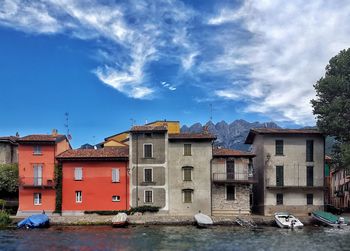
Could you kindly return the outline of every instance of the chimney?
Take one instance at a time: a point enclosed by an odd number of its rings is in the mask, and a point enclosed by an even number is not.
[[[58,130],[56,129],[52,129],[52,136],[57,136],[58,134]]]

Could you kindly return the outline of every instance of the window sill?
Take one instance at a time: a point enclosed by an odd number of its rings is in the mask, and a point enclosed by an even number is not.
[[[282,154],[275,154],[275,156],[280,156],[284,157],[286,155]]]
[[[142,182],[141,181],[141,185],[156,185],[156,182],[144,182],[146,181]]]
[[[38,156],[42,156],[44,154],[40,153],[33,153],[33,155]]]
[[[112,183],[120,183],[120,181],[112,181]]]
[[[144,157],[141,159],[156,159],[153,157]]]
[[[83,179],[74,179],[74,181],[83,181]]]
[[[34,204],[34,206],[41,206],[43,204]]]
[[[192,156],[192,154],[190,155],[185,155],[185,154],[182,156]]]
[[[120,200],[115,200],[113,201],[112,199],[112,202],[120,202]]]

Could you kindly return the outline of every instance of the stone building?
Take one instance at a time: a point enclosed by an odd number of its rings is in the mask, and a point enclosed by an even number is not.
[[[278,211],[286,211],[299,215],[304,215],[316,210],[323,209],[324,203],[324,164],[325,154],[324,150],[325,144],[324,137],[318,130],[304,129],[277,129],[261,128],[259,129],[251,129],[246,139],[246,144],[252,144],[252,149],[256,156],[253,162],[257,177],[258,182],[253,191],[254,195],[254,210],[258,213],[266,215],[271,215]]]
[[[330,180],[331,180],[330,190],[331,204],[335,206],[336,207],[346,209],[346,211],[350,209],[350,195],[349,191],[350,183],[350,173],[349,169],[345,168],[334,168],[331,172],[331,176]]]
[[[0,137],[0,164],[4,164],[17,163],[18,161],[18,142],[17,144],[18,137],[12,136],[9,136],[5,137]]]
[[[173,215],[194,215],[200,211],[205,214],[211,215],[211,195],[210,186],[211,182],[210,173],[210,168],[212,156],[212,144],[215,137],[208,133],[180,133],[176,134],[168,134],[168,148],[169,190],[169,213]]]
[[[251,212],[252,184],[256,183],[253,173],[252,159],[256,156],[254,154],[247,152],[229,149],[218,149],[216,147],[213,151],[213,156],[211,172],[212,172],[212,187],[211,191],[212,195],[212,215],[216,216],[225,216],[245,214],[250,214]]]

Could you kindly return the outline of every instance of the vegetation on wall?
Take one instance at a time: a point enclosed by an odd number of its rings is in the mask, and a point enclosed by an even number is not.
[[[55,164],[54,177],[56,194],[55,209],[55,211],[53,212],[61,214],[62,210],[62,165],[58,164],[60,165]]]
[[[143,213],[148,212],[158,212],[160,208],[161,207],[147,206],[142,206],[138,207],[132,208],[129,210],[118,210],[104,211],[87,211],[83,212],[86,214],[90,214],[107,215],[115,215],[122,212],[127,214],[130,215],[131,215],[137,212]]]
[[[324,133],[330,136],[333,136],[337,142],[333,148],[332,159],[334,166],[350,166],[350,86],[350,48],[346,50],[343,50],[336,56],[330,59],[329,63],[326,67],[326,71],[325,76],[318,80],[314,86],[316,91],[316,99],[312,100],[313,112],[316,115],[318,128]]]
[[[18,191],[19,180],[18,173],[18,164],[0,164],[0,194],[3,196],[11,195],[12,194],[16,194]]]

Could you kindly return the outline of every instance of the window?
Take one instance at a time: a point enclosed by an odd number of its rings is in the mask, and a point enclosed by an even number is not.
[[[35,145],[33,148],[33,154],[36,155],[41,155],[42,153],[41,146],[39,145]]]
[[[307,194],[307,205],[313,205],[313,194]]]
[[[120,200],[120,196],[118,195],[113,195],[112,198],[112,202],[119,202]]]
[[[284,150],[284,144],[283,140],[276,140],[275,143],[275,147],[276,147],[275,151],[275,155],[283,155],[284,153],[283,154]]]
[[[75,192],[76,198],[76,203],[81,203],[82,201],[82,191],[77,191]]]
[[[277,194],[276,195],[276,204],[279,205],[283,205],[283,194],[279,193]]]
[[[282,166],[276,166],[276,186],[284,186],[284,167]]]
[[[152,150],[153,145],[151,144],[144,144],[144,158],[152,158],[153,156],[153,148]]]
[[[153,170],[150,168],[145,168],[144,171],[144,182],[153,182]]]
[[[120,176],[119,169],[117,168],[113,168],[112,171],[112,182],[120,182]]]
[[[144,202],[147,203],[153,203],[153,191],[150,190],[146,190],[144,194]]]
[[[194,168],[187,166],[185,167],[183,167],[183,180],[186,181],[192,181],[192,169]]]
[[[226,200],[235,200],[235,186],[229,185],[227,185],[226,188]]]
[[[307,166],[306,174],[307,178],[306,176],[307,180],[307,184],[305,185],[309,186],[313,186],[314,184],[313,185],[314,181],[313,183],[314,178],[313,175],[314,177],[313,172],[314,174],[313,169],[314,169],[313,166]]]
[[[78,167],[79,168],[75,168],[74,171],[74,179],[77,180],[82,180],[83,178],[82,168]]]
[[[192,203],[192,198],[193,190],[191,189],[184,189],[183,192],[183,199],[184,203]]]
[[[34,185],[37,186],[41,186],[42,184],[42,165],[40,164],[34,164]]]
[[[307,162],[311,162],[315,161],[313,159],[313,153],[314,141],[312,140],[307,140],[306,143],[306,160]]]
[[[191,144],[184,144],[184,156],[191,156]]]
[[[41,205],[42,204],[42,200],[41,193],[34,193],[34,205]]]

